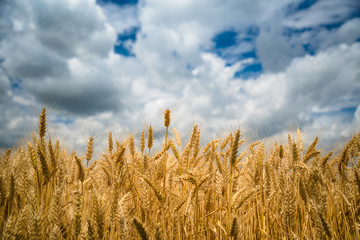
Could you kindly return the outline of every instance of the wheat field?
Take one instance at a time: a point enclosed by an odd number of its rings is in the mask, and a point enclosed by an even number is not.
[[[120,142],[114,140],[110,131],[106,148],[98,159],[93,159],[94,138],[89,137],[86,155],[81,156],[74,152],[68,153],[59,140],[51,139],[47,136],[46,110],[42,110],[38,130],[24,145],[8,150],[0,155],[0,239],[284,239],[360,239],[360,171],[358,161],[360,154],[360,134],[355,134],[339,153],[322,152],[317,149],[318,137],[308,146],[303,146],[300,130],[293,139],[289,133],[286,145],[274,143],[269,146],[260,141],[247,143],[239,130],[232,131],[226,138],[213,140],[200,147],[200,128],[195,124],[188,140],[184,141],[175,129],[170,129],[170,109],[164,112],[164,127],[166,134],[162,140],[162,148],[156,152],[153,148],[154,140],[151,126],[142,132],[139,140],[132,135]]]

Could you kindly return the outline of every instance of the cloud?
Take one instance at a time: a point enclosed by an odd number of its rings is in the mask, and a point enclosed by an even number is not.
[[[257,52],[265,72],[277,72],[284,71],[289,65],[292,59],[307,54],[313,55],[318,52],[324,50],[342,43],[350,44],[359,39],[360,30],[358,31],[359,20],[355,17],[359,15],[360,4],[355,1],[349,0],[342,1],[336,0],[325,1],[322,0],[318,1],[304,1],[294,2],[285,6],[281,12],[262,25],[259,36],[256,40],[256,46]]]
[[[197,65],[201,63],[200,55],[202,50],[214,48],[214,42],[210,40],[218,33],[231,28],[239,29],[246,28],[250,24],[256,24],[261,22],[273,15],[283,6],[290,1],[282,0],[269,2],[265,1],[248,2],[244,1],[231,1],[226,4],[222,1],[217,0],[205,1],[172,1],[170,2],[153,0],[144,2],[140,4],[139,15],[140,22],[142,23],[141,28],[144,36],[134,48],[140,59],[146,54],[148,49],[159,54],[165,62],[174,50],[182,57],[188,60],[191,65]]]
[[[40,0],[32,1],[32,9],[34,18],[33,23],[37,28],[31,32],[41,45],[61,56],[67,57],[71,57],[77,54],[95,55],[97,57],[102,57],[106,56],[114,40],[110,29],[106,25],[106,21],[105,16],[100,8],[93,1],[67,1],[55,2]]]
[[[4,61],[2,65],[6,68],[10,76],[38,81],[48,76],[55,77],[62,77],[67,70],[66,68],[66,64],[62,58],[56,54],[48,50],[41,45],[39,43],[33,36],[25,36],[21,35],[19,36],[9,37],[3,41],[3,46],[0,50],[0,54],[4,57]]]
[[[33,114],[29,114],[28,109],[17,103],[13,101],[11,96],[0,102],[0,110],[2,114],[0,116],[0,137],[0,148],[9,148],[23,139],[22,138],[30,135],[30,131],[33,130],[34,122],[35,119]]]
[[[109,3],[111,4],[106,4],[102,6],[103,11],[107,18],[108,23],[119,33],[123,32],[128,29],[139,26],[140,24],[138,17],[138,9],[137,5],[129,5],[121,6],[114,4]]]
[[[97,4],[91,0],[63,1],[57,2],[42,0],[27,2],[17,0],[6,4],[10,10],[1,25],[6,27],[0,45],[1,70],[0,75],[0,110],[5,113],[0,118],[0,136],[10,136],[0,141],[1,146],[9,145],[32,124],[36,126],[36,118],[42,104],[54,106],[49,112],[49,125],[56,129],[49,134],[65,138],[69,148],[84,149],[89,135],[96,135],[99,145],[108,130],[114,131],[114,138],[131,132],[135,134],[151,122],[157,132],[161,133],[163,128],[161,111],[168,107],[172,108],[172,122],[185,136],[195,122],[199,123],[204,137],[210,139],[223,131],[239,127],[254,130],[261,137],[276,135],[290,123],[312,131],[320,131],[325,128],[324,133],[329,142],[351,133],[358,120],[360,88],[359,83],[360,49],[358,25],[358,18],[345,20],[335,28],[301,29],[310,25],[306,18],[317,18],[312,15],[319,12],[319,19],[314,20],[317,25],[335,23],[331,17],[335,10],[320,12],[331,5],[320,0],[308,8],[295,11],[287,16],[285,12],[291,0],[265,1],[231,1],[227,3],[218,0],[204,1],[161,1],[157,0],[141,1],[136,5]],[[132,40],[124,43],[134,55],[130,58],[113,51],[117,40],[136,27]],[[214,37],[226,31],[234,31],[233,45],[217,50]],[[347,0],[345,6],[335,11],[345,19],[350,10],[351,3]],[[259,68],[258,75],[244,74],[251,69],[251,63]],[[308,42],[315,50],[310,54],[304,46]],[[18,80],[18,88],[12,87],[12,80]],[[345,109],[355,109],[350,113],[344,113]],[[336,0],[331,0],[333,5],[338,6]]]
[[[352,105],[359,102],[360,85],[359,81],[360,73],[358,66],[360,66],[360,43],[355,43],[351,45],[342,44],[335,47],[330,48],[326,51],[319,53],[316,57],[306,56],[305,58],[293,60],[292,64],[287,71],[287,75],[293,80],[291,90],[311,102],[311,106],[328,107],[332,106],[331,109],[334,110],[347,107],[348,104]]]
[[[321,44],[321,49],[325,49],[334,45],[340,44],[343,43],[350,44],[360,39],[360,31],[357,29],[360,29],[360,18],[354,18],[344,23],[337,29],[332,30],[327,32],[327,34],[323,34],[327,37],[323,40]]]
[[[251,112],[249,110],[250,121],[257,123],[264,129],[279,125],[285,125],[287,120],[297,121],[304,126],[309,125],[315,118],[313,115],[316,108],[321,109],[326,109],[329,113],[349,107],[357,107],[360,101],[359,97],[360,85],[358,80],[360,76],[359,64],[360,48],[359,42],[352,45],[341,45],[330,49],[315,56],[307,56],[294,59],[284,73],[273,75],[264,75],[256,80],[251,81],[247,84],[246,91],[250,94],[248,105],[252,106]]]
[[[289,27],[300,29],[316,27],[321,26],[321,25],[330,27],[335,24],[341,23],[349,19],[355,14],[359,13],[360,4],[358,1],[348,0],[319,0],[315,2],[307,8],[297,11],[292,8],[288,9],[289,16],[285,20],[285,25]],[[298,7],[295,3],[292,6]]]
[[[2,69],[0,69],[0,103],[2,103],[7,98],[9,94],[10,82],[8,78],[4,73]]]
[[[292,45],[286,38],[283,34],[283,27],[278,19],[273,19],[270,23],[266,24],[261,30],[259,35],[256,41],[257,52],[259,56],[262,66],[266,72],[276,72],[283,71],[289,64],[293,58],[304,54],[304,50],[301,45],[290,46]]]
[[[224,61],[212,54],[203,55],[204,64],[193,71],[195,77],[185,88],[179,101],[183,101],[186,108],[179,109],[180,115],[190,114],[204,120],[204,126],[211,128],[219,123],[230,128],[234,125],[247,126],[259,132],[260,136],[270,136],[283,129],[290,123],[303,128],[314,129],[316,125],[320,123],[316,114],[323,108],[322,118],[326,118],[328,123],[344,126],[348,126],[348,133],[351,125],[344,121],[344,116],[340,114],[335,118],[330,116],[335,112],[351,107],[357,107],[360,101],[359,97],[360,85],[358,80],[360,76],[359,64],[360,44],[356,43],[349,46],[344,44],[334,47],[315,56],[300,57],[293,60],[284,72],[264,74],[255,79],[244,80],[232,78],[232,73],[236,70],[236,66],[226,67]],[[336,132],[332,135],[332,139],[338,139],[343,135],[335,136]],[[335,128],[339,133],[340,128]],[[211,83],[207,79],[212,79]]]
[[[59,107],[76,114],[91,114],[97,112],[119,109],[120,102],[119,97],[119,88],[112,80],[112,76],[108,75],[105,62],[113,48],[116,37],[115,30],[107,23],[106,18],[101,8],[92,1],[68,1],[54,2],[42,0],[36,0],[27,5],[25,1],[15,1],[11,19],[22,26],[20,30],[9,32],[3,41],[0,53],[4,58],[3,66],[7,71],[9,75],[23,80],[22,87],[34,95],[38,102],[42,103],[52,101],[57,102]]]

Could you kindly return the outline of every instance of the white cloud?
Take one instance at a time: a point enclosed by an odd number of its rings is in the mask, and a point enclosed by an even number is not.
[[[316,29],[312,31],[307,31],[301,34],[294,39],[293,38],[294,44],[312,44],[315,49],[319,49],[316,51],[320,51],[328,49],[330,47],[335,46],[342,43],[351,44],[356,41],[360,38],[360,18],[354,18],[349,20],[342,24],[339,28],[331,29]]]
[[[201,50],[210,48],[214,45],[211,40],[214,35],[226,29],[243,27],[249,24],[257,24],[272,16],[283,6],[290,1],[282,0],[269,2],[267,1],[257,1],[253,2],[243,1],[231,1],[226,4],[222,1],[217,0],[205,1],[165,1],[153,0],[144,2],[139,10],[142,31],[145,36],[139,40],[134,49],[139,58],[145,58],[148,51],[159,53],[159,61],[168,61],[171,55],[174,50],[182,57],[193,65],[198,65],[202,63],[199,57],[201,54]]]
[[[138,19],[138,10],[136,5],[126,5],[121,7],[115,4],[113,4],[109,3],[102,6],[103,11],[107,18],[109,24],[119,33],[123,32],[124,31],[133,27],[136,27],[140,25],[140,23]]]
[[[301,113],[310,114],[314,106],[321,108],[328,108],[333,111],[352,106],[360,100],[359,97],[360,85],[359,81],[360,71],[358,67],[360,64],[360,44],[356,43],[352,45],[341,45],[332,48],[315,56],[307,56],[294,59],[284,73],[273,75],[262,75],[259,79],[247,82],[246,90],[250,93],[250,98],[257,103],[256,109],[265,109],[273,114],[273,117],[262,117],[265,121],[276,117],[276,112],[275,107],[283,113],[288,112],[286,118],[290,118]]]
[[[313,27],[317,27],[320,25],[335,24],[343,21],[349,18],[352,12],[356,11],[360,7],[360,3],[358,1],[348,0],[320,0],[315,3],[308,9],[299,11],[293,14],[286,19],[285,24],[286,26],[300,29],[305,28]]]
[[[321,45],[321,49],[325,49],[333,45],[343,43],[350,44],[354,42],[359,39],[360,39],[360,18],[354,18],[350,20],[341,25],[340,28],[330,31],[328,35],[326,37]]]
[[[37,0],[32,2],[17,1],[9,15],[15,24],[14,29],[8,31],[0,46],[0,56],[4,58],[2,65],[9,75],[23,80],[21,91],[12,92],[0,108],[5,113],[0,119],[0,135],[7,134],[12,137],[6,143],[1,138],[0,145],[8,144],[34,121],[34,114],[27,113],[23,120],[16,118],[31,107],[37,109],[40,103],[56,104],[49,114],[72,120],[66,123],[53,121],[48,125],[55,127],[57,135],[67,139],[68,146],[85,149],[89,134],[104,137],[108,129],[113,130],[116,136],[140,130],[151,122],[159,133],[163,129],[161,111],[168,107],[172,108],[174,115],[172,122],[185,136],[194,122],[200,123],[204,136],[210,138],[221,131],[243,126],[260,131],[262,136],[276,134],[290,122],[314,131],[324,129],[327,140],[336,139],[350,133],[359,117],[359,107],[352,122],[346,122],[341,114],[335,118],[325,114],[359,106],[360,86],[360,44],[352,42],[358,38],[357,27],[360,23],[355,19],[344,24],[338,30],[324,34],[331,37],[333,43],[322,46],[315,56],[303,56],[303,49],[282,36],[281,10],[289,1],[231,1],[226,4],[220,0],[202,1],[140,1],[139,5],[122,7],[110,4],[100,7],[93,1],[55,1]],[[206,51],[213,46],[212,38],[219,32],[229,29],[240,29],[252,24],[260,25],[260,33],[255,46],[266,73],[255,79],[234,79],[234,73],[252,60],[237,61],[233,58],[233,66],[226,66],[226,60]],[[132,49],[136,57],[127,58],[113,53],[113,46],[116,41],[116,34],[140,24],[140,30]],[[298,16],[300,23],[291,18],[287,24],[294,26],[305,26],[307,13],[303,12]],[[0,90],[7,89],[11,91],[8,77],[0,74]],[[244,44],[231,48],[236,53],[253,50],[254,46]],[[325,2],[311,8],[310,12],[324,7]],[[326,16],[321,15],[319,22],[329,21]],[[322,117],[313,116],[322,112]],[[19,120],[10,123],[11,118]]]
[[[303,55],[304,49],[300,45],[295,46],[291,46],[290,42],[288,42],[286,38],[283,34],[283,27],[278,19],[273,19],[261,29],[260,33],[256,41],[257,52],[261,62],[263,69],[267,72],[276,72],[283,71],[290,63],[293,58],[300,55]]]
[[[360,85],[359,80],[360,72],[359,68],[360,44],[356,43],[350,46],[341,45],[315,56],[300,57],[292,61],[286,71],[276,74],[265,74],[256,79],[245,81],[232,79],[232,74],[227,74],[231,71],[222,60],[210,54],[206,55],[204,64],[196,69],[197,75],[185,88],[179,100],[187,107],[178,110],[182,116],[186,114],[206,119],[203,127],[210,128],[220,122],[223,127],[230,126],[235,123],[253,127],[269,134],[274,134],[285,127],[290,122],[309,128],[317,128],[315,124],[320,124],[314,115],[314,107],[327,108],[330,113],[346,108],[352,107],[360,101],[359,97]],[[342,126],[347,125],[348,129],[345,133],[349,132],[352,126],[344,123],[341,114],[337,119],[324,115],[328,121],[332,118],[334,126]],[[202,98],[206,99],[206,105],[198,104]],[[335,138],[335,132],[330,140]]]
[[[334,108],[345,107],[348,103],[353,104],[352,100],[354,98],[359,102],[360,81],[359,83],[360,69],[359,70],[360,62],[360,43],[355,43],[349,46],[344,44],[331,48],[326,51],[320,53],[314,57],[307,56],[304,58],[295,59],[287,71],[288,77],[294,80],[290,90],[303,96],[314,104],[316,104],[321,107],[324,106],[334,106]]]

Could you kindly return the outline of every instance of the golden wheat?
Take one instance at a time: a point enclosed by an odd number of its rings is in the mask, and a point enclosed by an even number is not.
[[[7,150],[0,158],[0,239],[360,239],[360,169],[358,160],[360,155],[360,134],[355,134],[341,151],[324,152],[317,149],[318,137],[309,145],[303,142],[301,130],[297,130],[295,141],[289,134],[286,144],[266,145],[260,141],[242,145],[245,140],[240,134],[240,129],[230,133],[223,139],[214,139],[202,148],[200,144],[200,128],[195,124],[184,149],[179,135],[175,128],[169,136],[170,110],[164,112],[164,125],[166,133],[161,149],[151,151],[154,143],[152,126],[148,130],[147,152],[145,149],[145,130],[140,133],[139,146],[135,146],[135,140],[133,135],[121,142],[117,141],[114,149],[112,132],[108,137],[108,147],[98,159],[93,159],[94,139],[90,136],[85,155],[81,156],[74,152],[68,153],[58,140],[50,139],[46,134],[46,112],[43,108],[37,133],[22,146]],[[86,166],[81,162],[86,159]]]

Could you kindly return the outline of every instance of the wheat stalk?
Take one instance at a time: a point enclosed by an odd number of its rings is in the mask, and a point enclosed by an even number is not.
[[[108,144],[98,157],[93,156],[94,140],[92,136],[88,140],[86,153],[82,158],[78,153],[69,151],[59,139],[46,138],[47,127],[45,110],[43,110],[37,132],[21,144],[1,153],[0,170],[0,239],[219,239],[360,239],[360,174],[358,160],[360,153],[360,135],[356,133],[341,150],[326,151],[317,149],[319,141],[317,137],[306,149],[302,139],[303,133],[298,129],[294,140],[289,134],[286,143],[247,142],[240,134],[240,130],[235,131],[220,139],[215,139],[202,145],[204,134],[200,135],[200,128],[195,124],[190,134],[190,138],[183,148],[179,133],[173,128],[173,136],[164,135],[162,149],[153,149],[154,139],[152,127],[148,129],[147,144],[145,138],[145,131],[141,131],[139,148],[136,148],[133,134],[123,141],[116,141],[116,149],[113,145],[113,135],[109,133]],[[170,126],[170,109],[164,112],[164,126],[167,133]],[[83,158],[87,161],[86,169],[82,163]]]

